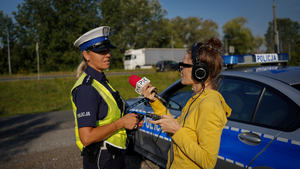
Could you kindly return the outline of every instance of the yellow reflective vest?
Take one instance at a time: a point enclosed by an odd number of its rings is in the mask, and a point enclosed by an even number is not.
[[[96,80],[92,79],[91,85],[99,92],[100,96],[104,99],[108,106],[108,112],[106,117],[102,120],[97,121],[96,126],[101,126],[112,123],[113,122],[121,117],[121,112],[114,98],[110,92],[100,83]],[[106,139],[105,138],[105,142],[116,147],[121,149],[125,149],[126,147],[126,139],[127,137],[125,128],[121,128]],[[75,89],[79,86],[82,85],[83,81],[87,75],[84,72],[76,82],[71,91],[71,100],[73,109],[73,113],[75,118],[75,129],[76,143],[77,145],[80,149],[82,151],[84,146],[80,140],[79,136],[77,118],[77,108],[73,100],[73,96],[72,94],[74,90]],[[115,91],[110,85],[108,82],[108,84],[114,92]],[[91,77],[86,78],[90,80]]]

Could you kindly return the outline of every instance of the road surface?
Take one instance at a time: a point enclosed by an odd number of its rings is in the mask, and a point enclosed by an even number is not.
[[[75,143],[74,123],[74,119],[72,111],[64,111],[45,113],[0,118],[0,163],[1,169],[50,169],[54,168],[71,169],[82,169],[82,158],[80,155],[80,151]],[[149,169],[148,164],[152,169],[160,168],[150,161],[146,159],[146,164],[141,155],[136,154],[126,156],[126,168],[131,169]]]

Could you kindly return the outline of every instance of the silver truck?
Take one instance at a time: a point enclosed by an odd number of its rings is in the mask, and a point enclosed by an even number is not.
[[[167,60],[175,61],[177,62],[181,62],[185,54],[187,49],[181,48],[171,49],[173,48],[142,48],[140,49],[130,49],[126,51],[125,50],[124,61],[124,69],[126,70],[141,69],[151,69],[158,61]]]

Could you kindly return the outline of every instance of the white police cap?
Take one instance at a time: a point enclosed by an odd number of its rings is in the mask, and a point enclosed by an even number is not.
[[[110,48],[116,48],[114,45],[110,44],[110,40],[108,38],[110,30],[110,27],[106,26],[102,26],[91,30],[87,32],[81,36],[74,42],[74,46],[77,47],[79,47],[81,51],[88,50],[95,51],[93,52],[98,52],[103,51]]]

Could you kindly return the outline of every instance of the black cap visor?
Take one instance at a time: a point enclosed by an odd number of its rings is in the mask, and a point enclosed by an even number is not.
[[[113,45],[112,45],[109,40],[105,40],[105,41],[100,42],[89,47],[84,50],[89,50],[95,52],[100,52],[111,48],[114,49],[117,47]]]

